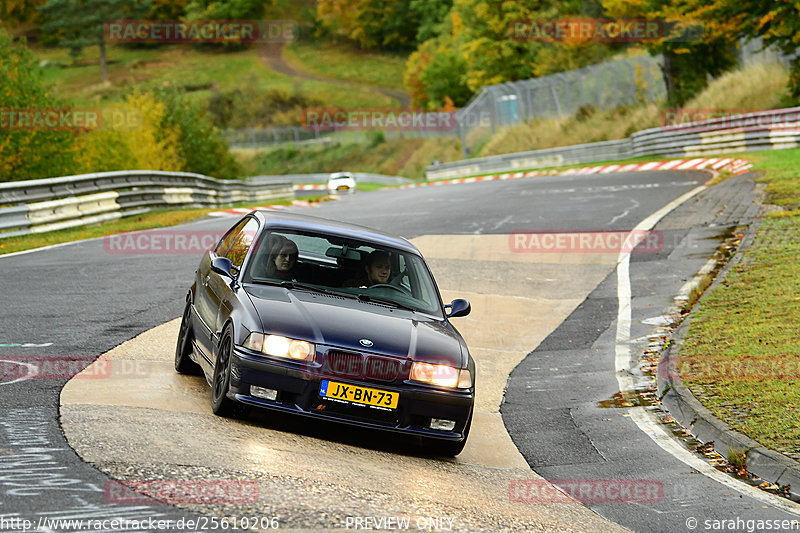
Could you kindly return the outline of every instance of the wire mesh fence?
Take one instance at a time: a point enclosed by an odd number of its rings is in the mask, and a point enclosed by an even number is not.
[[[303,126],[287,126],[285,127],[234,129],[227,130],[222,134],[230,147],[237,148],[273,148],[292,146],[297,149],[315,145],[356,143],[355,144],[376,142],[383,139],[455,136],[455,130],[447,130],[435,131],[419,129],[413,129],[397,131],[393,130],[387,131],[362,129],[313,129]]]
[[[453,127],[443,130],[421,129],[408,129],[400,131],[378,131],[343,129],[313,129],[306,126],[298,126],[260,129],[228,130],[224,135],[232,147],[263,147],[293,145],[298,149],[302,146],[329,143],[363,143],[374,142],[380,134],[386,139],[417,137],[455,136],[460,138],[464,157],[468,157],[500,128],[536,120],[569,116],[586,107],[607,110],[624,106],[660,102],[666,98],[666,87],[662,72],[663,57],[642,54],[547,76],[485,87],[454,115]],[[771,49],[764,50],[761,41],[743,41],[739,45],[740,64],[747,65],[755,63],[788,62],[787,57]]]
[[[616,60],[571,71],[522,81],[510,82],[486,87],[463,108],[455,114],[465,156],[470,155],[470,149],[487,135],[493,134],[498,128],[544,118],[554,118],[571,115],[586,106],[601,109],[612,109],[618,107],[662,100],[667,94],[661,71],[661,56],[640,55],[635,57]]]

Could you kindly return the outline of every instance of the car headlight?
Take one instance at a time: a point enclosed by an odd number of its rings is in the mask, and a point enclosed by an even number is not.
[[[246,339],[243,346],[248,349],[260,352],[268,355],[302,361],[312,361],[315,356],[315,344],[304,341],[293,339],[277,335],[266,335],[262,333],[253,332]]]
[[[467,389],[472,386],[472,380],[469,370],[465,369],[460,369],[446,365],[434,364],[422,362],[414,362],[412,365],[410,375],[411,380],[449,388],[462,388]]]

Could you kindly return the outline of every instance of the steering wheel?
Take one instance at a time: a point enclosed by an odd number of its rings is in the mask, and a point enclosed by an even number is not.
[[[411,294],[406,290],[407,289],[386,283],[375,284],[370,286],[369,289],[378,288],[388,288],[399,292],[405,295]]]

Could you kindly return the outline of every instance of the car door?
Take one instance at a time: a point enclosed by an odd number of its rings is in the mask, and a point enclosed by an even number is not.
[[[234,304],[233,300],[243,293],[240,289],[234,290],[231,283],[231,277],[223,276],[212,271],[207,285],[209,297],[215,307],[211,338],[212,345],[215,347],[219,344],[223,326],[230,315]],[[236,226],[231,238],[226,244],[227,246],[219,251],[219,256],[228,258],[237,270],[237,274],[241,270],[244,260],[250,249],[258,230],[259,224],[255,218],[247,217],[240,224]],[[216,362],[216,350],[212,349],[212,357]]]
[[[212,362],[211,356],[217,317],[219,309],[219,302],[217,294],[221,276],[211,270],[211,261],[218,256],[225,256],[236,238],[243,230],[248,221],[253,219],[249,217],[239,222],[222,237],[214,249],[205,253],[197,272],[194,300],[195,311],[194,332],[196,341],[208,363]]]

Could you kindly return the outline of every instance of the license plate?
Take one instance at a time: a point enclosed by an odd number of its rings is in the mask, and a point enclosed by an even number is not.
[[[397,408],[399,397],[399,393],[385,391],[325,380],[323,380],[321,384],[319,395],[329,399],[393,410]]]
[[[349,186],[341,185],[337,187],[337,190],[348,190],[349,188]]]

